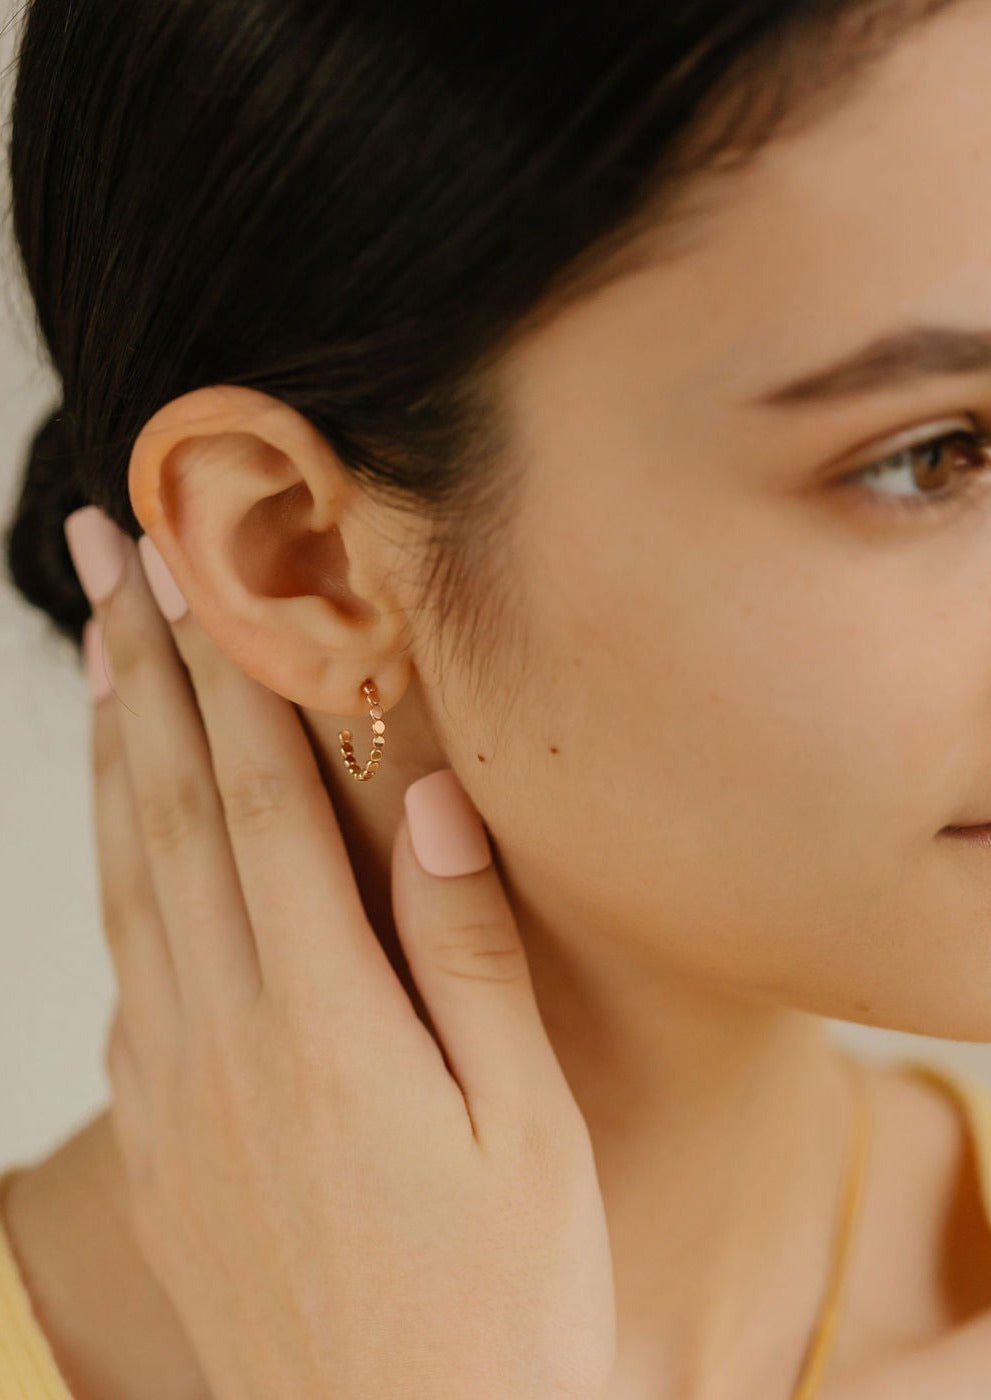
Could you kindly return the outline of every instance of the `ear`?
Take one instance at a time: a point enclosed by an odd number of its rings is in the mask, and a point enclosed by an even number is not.
[[[130,499],[140,524],[158,547],[197,620],[218,647],[261,684],[301,706],[335,715],[362,714],[366,706],[359,686],[368,678],[375,680],[384,709],[395,705],[409,682],[407,613],[395,584],[404,563],[409,567],[410,541],[392,538],[402,527],[391,517],[388,529],[322,435],[300,414],[272,396],[239,386],[216,386],[197,390],[169,403],[147,423],[133,449],[129,472]]]

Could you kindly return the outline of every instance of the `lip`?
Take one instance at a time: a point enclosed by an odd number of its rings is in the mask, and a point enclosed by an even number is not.
[[[943,829],[945,833],[977,844],[991,846],[991,823],[988,824],[956,827],[950,826]]]

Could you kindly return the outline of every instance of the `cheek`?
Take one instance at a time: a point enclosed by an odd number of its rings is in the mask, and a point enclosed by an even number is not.
[[[860,927],[884,906],[890,912],[932,864],[935,834],[960,807],[952,776],[964,771],[947,679],[933,674],[940,647],[915,634],[910,644],[891,641],[905,632],[906,608],[865,607],[860,591],[823,598],[821,588],[801,588],[797,569],[773,576],[737,561],[732,589],[681,591],[681,607],[664,609],[662,626],[641,633],[626,653],[629,694],[648,698],[624,802],[601,812],[600,826],[624,831],[633,879],[638,862],[654,871],[654,907],[670,911],[672,929],[685,958],[707,957],[745,977],[762,942],[771,961],[795,957],[795,930],[833,922]],[[596,776],[606,793],[604,767]]]
[[[959,733],[933,661],[940,656],[917,637],[909,647],[891,643],[892,632],[863,611],[851,625],[852,611],[835,604],[832,611],[797,612],[771,597],[750,606],[742,599],[703,620],[683,613],[678,687],[661,694],[658,715],[664,772],[684,803],[710,829],[775,832],[792,851],[820,864],[836,856],[858,860],[851,850],[882,858],[929,840],[952,816],[954,754],[959,774]]]
[[[897,1029],[969,1039],[991,1034],[988,1010],[976,990],[987,980],[987,941],[975,887],[939,848],[935,832],[954,815],[955,780],[965,771],[955,725],[951,679],[967,677],[963,647],[934,676],[935,635],[898,647],[893,621],[837,597],[832,611],[783,604],[783,589],[761,594],[738,587],[731,602],[683,598],[679,608],[620,608],[618,592],[602,588],[572,595],[584,606],[583,649],[562,623],[538,634],[537,662],[518,698],[524,716],[492,777],[486,813],[512,875],[514,895],[534,922],[608,948],[649,987],[673,973],[828,1017],[872,1021]],[[958,930],[952,951],[945,944],[947,927]]]
[[[884,576],[876,551],[853,556],[849,542],[789,508],[715,489],[686,467],[680,490],[638,487],[587,498],[588,467],[577,469],[574,490],[556,497],[539,519],[543,554],[525,553],[532,600],[527,629],[540,674],[528,678],[535,738],[526,742],[534,781],[549,781],[560,816],[591,821],[599,850],[606,844],[628,874],[656,861],[659,842],[689,858],[694,871],[718,860],[723,878],[763,883],[786,867],[798,885],[829,869],[838,874],[897,860],[931,840],[959,802],[951,781],[959,738],[942,663],[939,619],[930,615],[928,636],[916,621],[925,602],[902,575]]]
[[[857,551],[848,538],[760,506],[718,509],[718,492],[673,503],[620,491],[587,502],[578,488],[549,502],[528,568],[527,649],[531,663],[514,695],[513,722],[499,725],[489,822],[513,872],[516,896],[536,921],[618,949],[649,985],[670,970],[842,1020],[872,1019],[897,1029],[976,1040],[991,1035],[991,1020],[981,988],[990,982],[985,913],[991,882],[981,886],[935,837],[940,827],[980,805],[980,754],[991,706],[991,676],[982,697],[978,654],[982,622],[973,596],[946,597],[944,568],[926,580],[914,555],[900,574],[875,550]],[[991,753],[983,769],[991,812]]]

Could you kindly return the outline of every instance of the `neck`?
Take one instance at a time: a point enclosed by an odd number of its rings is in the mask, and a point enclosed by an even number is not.
[[[658,955],[659,940],[648,945],[612,927],[590,927],[587,909],[568,906],[561,892],[569,887],[526,842],[503,834],[495,844],[495,859],[523,939],[542,1020],[592,1134],[613,1246],[621,1347],[651,1378],[648,1393],[659,1394],[662,1375],[675,1393],[730,1393],[740,1354],[752,1355],[752,1376],[766,1367],[770,1388],[798,1364],[814,1323],[829,1267],[853,1112],[850,1077],[821,1017],[762,1001],[745,989],[687,978]],[[354,783],[337,754],[337,723],[313,716],[309,721],[368,916],[415,1005],[420,1005],[392,918],[389,882],[391,844],[409,782],[451,762],[438,750],[409,766],[387,759],[373,783]],[[418,716],[391,744],[398,754],[409,753],[428,724]],[[754,1331],[755,1302],[763,1296],[774,1325]]]

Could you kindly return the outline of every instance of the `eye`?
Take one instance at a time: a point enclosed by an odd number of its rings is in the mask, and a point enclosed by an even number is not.
[[[870,498],[870,505],[882,510],[909,511],[937,509],[962,503],[991,480],[991,434],[973,419],[969,428],[960,427],[908,443],[868,466],[850,474],[842,480],[861,495]]]

